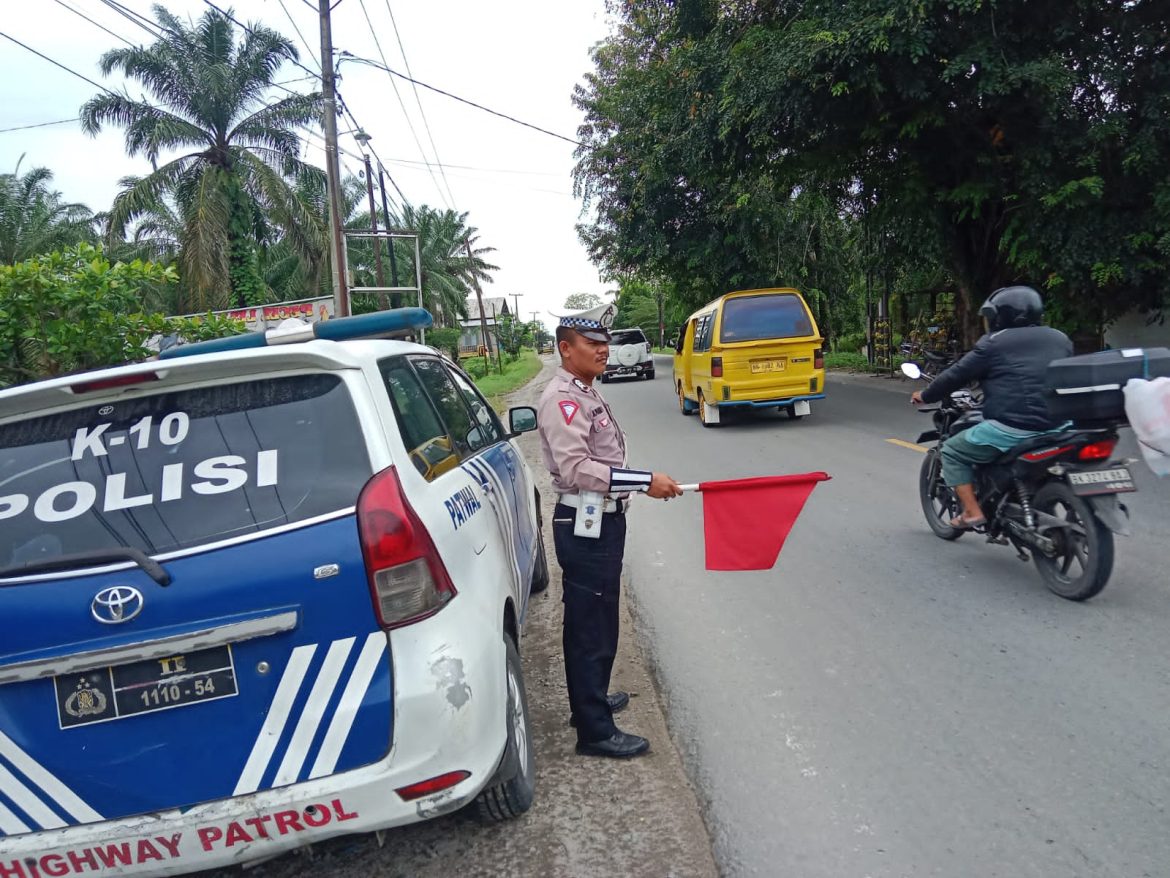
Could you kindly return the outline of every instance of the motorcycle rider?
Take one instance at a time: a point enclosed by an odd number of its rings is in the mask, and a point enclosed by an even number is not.
[[[1009,286],[995,290],[980,309],[987,332],[967,355],[911,397],[913,404],[935,403],[973,381],[979,380],[984,396],[982,410],[985,421],[948,439],[942,447],[943,482],[955,491],[963,512],[949,523],[956,529],[971,529],[987,523],[973,489],[974,467],[991,462],[1023,441],[1058,428],[1047,412],[1046,368],[1053,360],[1073,356],[1073,343],[1063,332],[1042,325],[1043,302],[1037,290],[1027,286]]]

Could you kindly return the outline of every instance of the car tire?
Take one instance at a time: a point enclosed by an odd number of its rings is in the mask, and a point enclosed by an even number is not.
[[[645,373],[644,374],[645,380],[653,380],[655,377],[655,371],[652,369]]]
[[[530,809],[535,795],[535,762],[530,720],[519,653],[511,638],[505,633],[504,638],[506,653],[505,671],[507,700],[505,711],[507,734],[504,752],[499,769],[490,786],[481,792],[475,802],[478,816],[483,822],[496,823],[518,817]]]
[[[719,425],[718,413],[715,411],[715,407],[707,404],[701,390],[696,393],[698,393],[698,409],[701,422],[705,428],[711,428]]]
[[[796,409],[794,405],[790,405],[783,407],[789,419],[799,421],[805,416],[796,414]]]
[[[538,547],[536,563],[530,588],[530,594],[539,594],[547,589],[551,579],[542,532],[538,537]]]
[[[687,416],[691,415],[695,413],[695,409],[688,408],[681,381],[677,385],[677,389],[679,408],[682,415]]]

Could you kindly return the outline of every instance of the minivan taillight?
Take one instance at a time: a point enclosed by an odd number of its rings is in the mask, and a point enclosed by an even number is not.
[[[381,626],[390,629],[413,623],[436,613],[456,595],[456,590],[428,532],[404,495],[395,468],[390,467],[377,474],[366,483],[358,499],[357,518],[363,554],[375,612]]]
[[[723,377],[723,363],[721,357],[713,357],[711,360],[711,373],[712,377],[717,378]]]
[[[814,350],[814,369],[824,369],[824,359],[823,348],[819,348]]]

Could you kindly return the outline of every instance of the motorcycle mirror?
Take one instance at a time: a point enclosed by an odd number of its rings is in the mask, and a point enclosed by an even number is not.
[[[910,362],[906,362],[901,365],[901,370],[905,376],[911,379],[916,380],[922,377],[922,373],[920,368],[917,364]]]

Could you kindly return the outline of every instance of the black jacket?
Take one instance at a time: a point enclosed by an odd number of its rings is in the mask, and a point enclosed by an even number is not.
[[[934,403],[971,382],[979,381],[984,394],[983,415],[987,418],[1021,430],[1042,431],[1057,427],[1048,414],[1046,372],[1052,360],[1073,356],[1073,344],[1064,333],[1050,327],[1034,326],[1007,329],[983,336],[972,351],[936,378],[922,393],[923,402]]]

